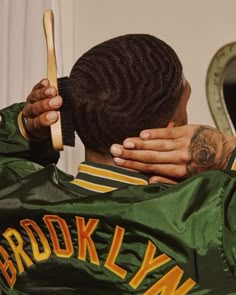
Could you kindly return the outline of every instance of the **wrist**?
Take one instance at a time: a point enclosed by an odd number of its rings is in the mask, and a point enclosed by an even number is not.
[[[29,126],[31,126],[30,119],[28,119],[24,116],[22,112],[20,112],[18,118],[18,122],[19,128],[21,132],[21,133],[28,141],[33,142],[40,142],[48,139],[48,136],[45,135],[35,136],[36,135],[32,132],[33,128]]]

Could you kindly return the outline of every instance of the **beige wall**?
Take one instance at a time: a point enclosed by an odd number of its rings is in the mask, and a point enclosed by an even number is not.
[[[71,66],[77,57],[92,46],[109,38],[119,35],[129,33],[149,33],[158,36],[174,47],[181,59],[184,66],[184,71],[192,86],[192,93],[191,100],[189,104],[190,122],[195,123],[214,124],[210,115],[205,94],[205,80],[207,68],[210,60],[219,47],[236,39],[236,19],[235,15],[236,7],[236,0],[230,0],[225,1],[217,0],[199,0],[197,1],[181,0],[75,0],[61,0],[62,10],[63,38],[65,38],[64,47],[64,54],[65,70],[67,74]],[[72,41],[75,37],[75,43]]]

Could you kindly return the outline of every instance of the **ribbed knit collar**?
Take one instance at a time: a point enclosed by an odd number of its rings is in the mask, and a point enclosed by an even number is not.
[[[100,164],[92,162],[85,161],[80,164],[78,168],[78,173],[75,179],[70,183],[76,186],[80,189],[81,193],[88,195],[94,193],[103,193],[115,190],[119,188],[125,187],[131,185],[144,185],[148,184],[148,177],[143,174],[136,172],[131,171],[118,167]]]

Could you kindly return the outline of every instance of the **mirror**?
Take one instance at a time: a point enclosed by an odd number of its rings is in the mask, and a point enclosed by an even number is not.
[[[234,129],[236,129],[236,80],[236,59],[235,59],[231,61],[231,62],[226,68],[223,78],[223,86],[222,84],[223,90],[223,94],[227,110],[233,125]]]
[[[236,125],[236,42],[233,42],[224,46],[217,51],[212,60],[208,68],[206,82],[206,90],[207,98],[210,110],[217,128],[226,134],[235,135]]]

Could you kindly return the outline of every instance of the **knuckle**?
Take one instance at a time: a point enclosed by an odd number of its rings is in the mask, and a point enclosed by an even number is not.
[[[182,167],[178,167],[180,166],[176,167],[173,169],[173,175],[178,178],[183,177],[181,176],[185,176],[183,174],[183,170]]]
[[[39,105],[40,111],[41,113],[51,110],[51,105],[50,107],[49,100],[47,99],[45,99],[41,101],[40,100]]]
[[[31,92],[29,96],[27,98],[27,102],[31,103],[32,105],[35,101],[35,92]]]
[[[145,172],[146,171],[147,173],[151,173],[156,172],[154,170],[154,166],[150,164],[144,164],[143,168]]]
[[[32,120],[32,124],[34,129],[37,130],[39,129],[39,125],[38,124],[37,119],[33,119],[35,120]]]
[[[44,100],[42,101],[36,102],[33,104],[29,105],[29,111],[32,117],[35,117],[40,115],[46,112],[47,111],[51,110],[50,109],[47,102]]]
[[[145,147],[145,141],[143,141],[143,140],[139,138],[135,138],[134,140],[133,138],[133,141],[135,144],[136,149],[141,149]]]
[[[168,150],[168,147],[166,141],[164,141],[160,140],[159,143],[159,149],[162,150]]]
[[[36,89],[35,91],[32,91],[31,94],[31,98],[35,99],[37,97],[36,93]]]
[[[122,151],[121,156],[127,158],[128,159],[132,159],[133,158],[133,154],[132,151],[126,150],[127,149],[122,149]]]
[[[172,130],[172,128],[167,128],[167,132],[166,130],[167,134],[167,138],[172,138],[172,133],[173,135]]]
[[[177,138],[173,140],[173,144],[177,147],[175,148],[179,148],[178,149],[182,147],[183,143],[185,143],[185,141],[183,142],[182,138]]]
[[[27,118],[31,118],[35,115],[32,113],[32,105],[29,103],[27,103],[24,108],[23,107],[22,114]]]
[[[40,117],[39,115],[39,118],[38,123],[39,127],[46,126],[47,119],[46,121],[45,118],[42,114]]]
[[[183,152],[185,153],[182,153],[180,157],[180,161],[185,163],[189,162],[191,158],[189,153],[187,152]]]
[[[37,116],[37,106],[32,104],[32,105],[29,106],[29,112],[32,118],[33,117]]]
[[[145,156],[146,160],[148,163],[152,163],[153,161],[153,152],[151,151],[147,151]]]

